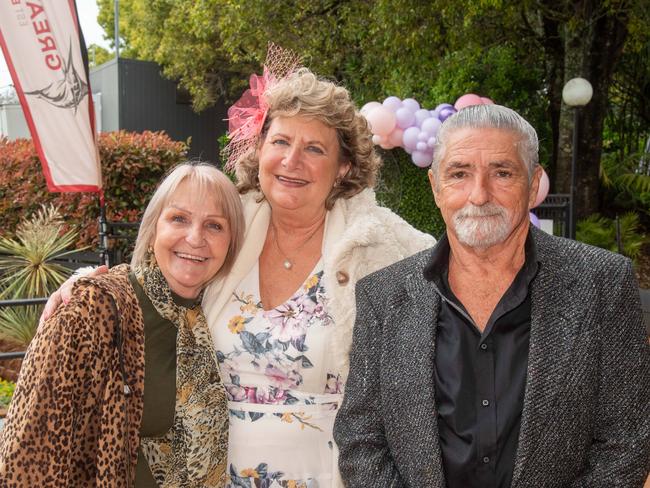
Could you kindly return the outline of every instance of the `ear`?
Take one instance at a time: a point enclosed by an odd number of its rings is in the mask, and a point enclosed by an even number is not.
[[[529,210],[532,209],[538,193],[540,180],[542,175],[542,166],[537,164],[533,171],[533,175],[529,187],[529,195],[528,206]]]
[[[337,173],[337,179],[343,179],[348,173],[351,167],[351,163],[348,161],[344,162],[341,162]]]
[[[436,187],[437,189],[436,178],[432,170],[433,169],[429,169],[427,175],[428,173],[428,177],[433,195],[437,206],[439,207],[438,202],[437,192]]]

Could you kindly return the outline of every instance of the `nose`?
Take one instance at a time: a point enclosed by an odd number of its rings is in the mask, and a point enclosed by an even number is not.
[[[189,228],[188,233],[185,239],[190,246],[194,248],[202,247],[205,243],[204,230],[202,225],[193,225]]]
[[[301,149],[298,144],[293,144],[287,151],[282,162],[282,166],[288,170],[293,170],[297,168],[301,163]]]
[[[470,203],[476,206],[481,206],[487,203],[490,199],[489,183],[487,175],[484,175],[479,173],[473,179],[471,183],[472,187],[470,192],[469,199]]]

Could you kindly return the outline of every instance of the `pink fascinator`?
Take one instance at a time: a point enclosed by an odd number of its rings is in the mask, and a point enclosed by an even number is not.
[[[253,73],[250,78],[250,88],[246,90],[240,99],[232,106],[228,110],[229,133],[230,141],[223,150],[223,154],[227,161],[225,165],[225,170],[233,170],[238,160],[256,146],[268,112],[268,105],[265,99],[265,94],[267,90],[292,73],[300,66],[300,57],[291,50],[284,49],[269,41],[262,77]]]

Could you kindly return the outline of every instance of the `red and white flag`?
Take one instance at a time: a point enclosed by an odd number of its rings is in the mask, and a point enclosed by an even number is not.
[[[74,0],[0,0],[0,43],[41,162],[49,190],[61,192],[89,191],[98,193],[102,187],[100,162],[96,139],[94,113],[86,66],[82,54],[85,47],[80,29]]]

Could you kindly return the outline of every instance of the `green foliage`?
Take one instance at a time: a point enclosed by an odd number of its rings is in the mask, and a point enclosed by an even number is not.
[[[0,237],[0,299],[10,299],[44,297],[56,290],[70,274],[70,270],[52,261],[59,258],[74,251],[66,251],[77,239],[77,233],[73,230],[63,231],[63,220],[55,207],[43,205],[31,218],[20,223],[16,230],[16,238]],[[12,308],[8,307],[0,308],[0,339],[27,346],[36,331],[42,306],[24,306]]]
[[[53,205],[41,207],[32,218],[21,222],[16,229],[16,238],[0,237],[0,299],[15,298],[29,298],[46,296],[55,290],[69,275],[69,270],[59,264],[53,263],[54,259],[60,258],[74,251],[65,251],[77,240],[77,232],[73,230],[63,231],[63,220],[57,209]]]
[[[15,389],[15,385],[13,382],[7,381],[3,379],[0,379],[0,408],[7,408],[9,405]]]
[[[110,60],[114,58],[115,54],[96,44],[91,44],[87,48],[89,60],[89,65],[91,68],[94,67],[99,66]]]
[[[614,252],[619,252],[616,236],[616,221],[597,214],[594,214],[585,219],[578,222],[576,234],[577,240]],[[632,212],[625,214],[619,218],[622,249],[622,254],[634,259],[638,258],[646,238],[640,231],[639,216]]]
[[[184,143],[172,141],[164,132],[131,133],[121,131],[100,134],[98,139],[108,220],[128,222],[138,221],[158,182],[168,169],[186,159],[187,147]],[[40,164],[32,142],[22,139],[11,141],[0,139],[0,195],[0,228],[5,235],[11,235],[17,227],[22,216],[36,212],[42,203],[52,203],[58,206],[60,213],[65,216],[64,230],[74,227],[80,230],[75,246],[97,246],[97,219],[99,215],[98,196],[88,193],[48,193]]]

